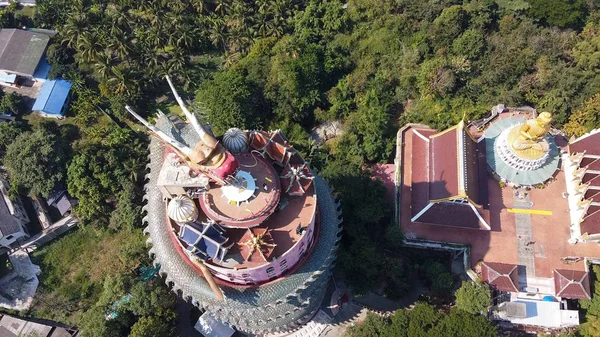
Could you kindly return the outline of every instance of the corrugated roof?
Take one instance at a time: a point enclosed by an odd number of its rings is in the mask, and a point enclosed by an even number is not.
[[[69,81],[63,80],[53,80],[51,81],[46,81],[43,86],[32,108],[33,111],[41,111],[48,114],[63,115],[62,110],[63,107],[68,98],[69,92],[72,85]]]
[[[3,70],[33,76],[34,73],[49,41],[48,35],[17,29],[0,29],[0,69]]]

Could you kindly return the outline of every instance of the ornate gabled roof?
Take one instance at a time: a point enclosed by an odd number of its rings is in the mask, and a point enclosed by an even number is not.
[[[481,269],[483,281],[488,283],[499,290],[509,292],[518,292],[518,266],[513,264],[483,262]]]
[[[489,225],[480,212],[482,204],[487,206],[487,178],[484,151],[485,147],[474,140],[462,121],[454,127],[438,133],[425,129],[415,129],[413,140],[413,172],[427,172],[419,175],[421,180],[413,184],[413,214],[412,221],[434,224],[490,230]]]
[[[464,198],[477,205],[481,205],[480,198],[480,183],[479,178],[480,174],[485,175],[485,167],[483,165],[484,172],[481,171],[481,164],[479,153],[478,145],[470,133],[464,126],[464,122],[460,122],[459,124],[451,128],[436,134],[429,136],[430,144],[430,163],[429,167],[430,183],[430,201],[455,199],[456,198]]]
[[[145,230],[150,235],[148,242],[152,244],[150,253],[156,263],[161,265],[161,274],[166,274],[166,281],[179,293],[194,304],[208,311],[217,319],[234,327],[239,330],[255,334],[271,332],[282,332],[292,330],[309,320],[319,307],[324,296],[336,257],[337,246],[340,239],[339,234],[341,230],[341,210],[339,202],[333,197],[333,192],[324,179],[315,175],[313,186],[318,197],[319,223],[313,248],[305,262],[278,280],[255,287],[237,287],[226,285],[220,285],[225,301],[219,301],[206,280],[194,264],[182,257],[181,249],[171,236],[165,234],[171,230],[167,218],[166,209],[161,192],[156,184],[165,153],[165,145],[152,137],[150,145],[150,170],[145,197],[147,203],[144,209],[147,213],[143,220],[148,224]],[[195,137],[190,125],[174,130],[173,124],[164,118],[159,118],[157,126],[168,134],[176,133],[185,144],[194,143],[188,136]]]
[[[571,177],[567,184],[567,188],[571,190],[569,196],[573,205],[571,209],[572,220],[575,224],[579,224],[579,228],[580,232],[583,236],[600,234],[600,129],[596,129],[591,132],[569,142],[568,147],[569,156],[565,159],[565,173]]]
[[[590,283],[589,274],[583,271],[569,270],[557,270],[559,269],[553,271],[556,296],[572,299],[591,299],[590,290]]]

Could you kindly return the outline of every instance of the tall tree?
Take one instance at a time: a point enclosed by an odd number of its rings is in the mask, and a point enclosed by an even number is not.
[[[37,127],[34,131],[21,133],[16,137],[12,143],[7,146],[4,162],[10,177],[11,189],[11,193],[14,195],[20,192],[31,195],[40,195],[46,197],[56,189],[66,179],[66,168],[69,158],[69,147],[60,137],[59,132],[54,132],[44,127]]]

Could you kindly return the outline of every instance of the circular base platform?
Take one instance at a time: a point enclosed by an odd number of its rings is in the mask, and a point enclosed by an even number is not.
[[[486,159],[489,167],[494,174],[502,181],[510,185],[519,186],[532,186],[544,183],[552,177],[558,169],[560,160],[559,149],[555,143],[553,136],[547,134],[546,139],[549,145],[549,149],[547,155],[544,159],[543,163],[513,163],[510,165],[511,157],[502,158],[508,153],[497,149],[503,147],[503,142],[502,134],[509,130],[522,124],[526,121],[525,117],[512,116],[510,117],[502,118],[491,124],[489,128],[485,130],[484,134],[486,149]],[[520,168],[512,167],[515,166]]]
[[[518,131],[521,125],[517,125],[503,131],[496,139],[494,149],[505,163],[509,166],[517,170],[524,171],[530,171],[538,169],[544,165],[548,158],[549,150],[536,156],[537,158],[532,159],[528,158],[525,158],[515,151],[509,143],[508,138],[510,138],[510,134]],[[548,143],[546,139],[543,140]]]
[[[240,184],[247,187],[232,186],[213,188],[203,193],[198,199],[199,204],[203,212],[210,218],[218,222],[224,227],[245,228],[258,226],[273,213],[279,202],[281,190],[279,176],[272,164],[267,160],[258,155],[250,153],[233,154],[239,163],[240,169],[236,175],[244,183]]]
[[[250,173],[245,171],[240,170],[236,175],[236,179],[237,181],[235,185],[229,185],[221,187],[223,195],[230,203],[233,202],[238,203],[246,201],[252,197],[255,192],[256,188],[256,183],[254,179]]]

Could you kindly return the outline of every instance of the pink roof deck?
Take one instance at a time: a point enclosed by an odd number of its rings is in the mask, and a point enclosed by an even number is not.
[[[235,203],[231,203],[228,199],[224,197],[222,190],[219,185],[212,183],[211,188],[200,197],[200,205],[204,213],[221,224],[226,227],[245,228],[257,226],[272,214],[279,201],[281,190],[279,177],[272,164],[268,159],[264,159],[260,155],[247,153],[234,154],[239,163],[239,169],[250,173],[255,180],[256,188],[255,197],[251,197],[247,202]]]
[[[508,212],[509,207],[513,209],[515,202],[512,188],[500,188],[498,181],[488,175],[487,184],[489,200],[486,218],[491,228],[489,232],[456,227],[450,228],[430,223],[412,222],[411,218],[415,213],[415,208],[421,209],[426,205],[428,198],[428,190],[423,183],[427,181],[427,176],[423,167],[426,163],[421,136],[435,131],[422,127],[415,126],[404,129],[399,135],[401,167],[400,198],[400,223],[403,231],[408,238],[469,245],[471,249],[471,266],[475,265],[480,261],[518,265],[518,236],[516,230],[515,214]],[[563,171],[559,171],[553,182],[543,189],[532,189],[529,194],[530,201],[534,204],[533,209],[552,211],[552,215],[531,215],[532,247],[534,254],[535,277],[552,278],[554,269],[585,271],[585,263],[581,261],[567,265],[560,260],[565,257],[600,257],[600,245],[593,243],[579,243],[572,245],[568,243],[570,236],[570,219],[567,200],[562,197],[567,188]]]

